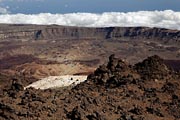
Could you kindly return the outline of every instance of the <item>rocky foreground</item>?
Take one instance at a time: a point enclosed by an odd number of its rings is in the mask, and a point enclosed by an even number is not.
[[[180,119],[180,72],[172,70],[169,66],[167,66],[161,58],[155,55],[156,56],[149,57],[142,62],[134,65],[128,65],[125,61],[118,59],[113,55],[109,56],[109,61],[107,65],[102,65],[95,70],[93,74],[89,75],[87,81],[84,82],[72,88],[55,89],[41,90],[37,90],[33,88],[29,88],[25,90],[20,80],[14,79],[10,88],[4,88],[0,97],[0,119],[15,120],[23,119],[44,120],[61,120],[65,119],[78,120],[148,120],[176,120]]]

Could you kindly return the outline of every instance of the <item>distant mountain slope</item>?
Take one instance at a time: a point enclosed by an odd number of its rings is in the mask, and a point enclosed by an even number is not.
[[[31,25],[15,24],[17,25],[9,24],[0,24],[0,72],[10,75],[15,76],[23,74],[23,75],[28,78],[27,84],[32,81],[29,77],[36,77],[34,78],[39,79],[50,76],[67,75],[80,75],[86,75],[90,73],[101,64],[107,62],[105,57],[115,53],[120,58],[125,60],[132,64],[136,63],[145,58],[149,56],[156,55],[161,57],[166,60],[171,60],[167,63],[177,70],[179,69],[180,51],[180,31],[176,30],[172,30],[159,28],[137,27],[115,27],[99,28],[77,27],[73,27],[53,25]]]

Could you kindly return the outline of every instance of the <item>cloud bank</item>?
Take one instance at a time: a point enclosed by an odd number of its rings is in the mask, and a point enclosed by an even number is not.
[[[107,27],[111,26],[128,27],[140,26],[153,27],[157,27],[173,29],[179,29],[180,31],[180,12],[175,12],[171,10],[166,10],[164,11],[148,11],[130,12],[126,13],[120,12],[108,12],[100,14],[86,13],[79,13],[59,14],[55,14],[45,13],[28,15],[22,14],[8,14],[0,15],[0,23],[15,24],[37,24],[48,25],[53,24],[71,26],[95,27]]]
[[[7,8],[0,7],[0,14],[6,14],[10,13],[7,9]]]

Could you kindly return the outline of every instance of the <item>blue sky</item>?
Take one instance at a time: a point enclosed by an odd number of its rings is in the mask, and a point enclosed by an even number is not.
[[[47,13],[65,13],[84,12],[94,13],[113,12],[125,12],[142,11],[146,11],[163,10],[167,10],[180,11],[180,0],[0,0],[0,7],[1,13],[0,11],[1,14],[4,9],[4,13],[6,12],[5,9],[6,10],[13,14],[19,13],[28,14]]]

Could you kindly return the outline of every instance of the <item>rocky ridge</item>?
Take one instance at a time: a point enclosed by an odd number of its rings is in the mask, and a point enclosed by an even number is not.
[[[130,37],[131,38],[135,37],[139,38],[158,39],[168,40],[170,42],[175,41],[179,43],[180,41],[180,31],[176,30],[171,30],[162,28],[158,28],[138,27],[114,27],[98,28],[78,27],[65,26],[51,25],[24,25],[18,24],[20,25],[3,25],[2,23],[0,30],[0,40],[10,40],[8,39],[20,40],[24,41],[31,40],[50,40],[65,39],[114,39]]]
[[[59,119],[82,120],[108,120],[112,119],[123,120],[147,120],[151,119],[156,120],[176,120],[180,119],[180,73],[174,71],[163,63],[163,60],[157,56],[152,56],[144,60],[144,61],[133,66],[122,60],[118,59],[113,55],[109,56],[109,61],[107,65],[102,65],[94,71],[94,73],[89,75],[87,81],[84,82],[72,88],[56,89],[41,90],[37,90],[33,88],[29,88],[23,91],[21,81],[13,80],[11,87],[3,90],[3,94],[0,95],[0,119],[9,119],[7,120],[14,119],[52,119],[54,120]]]

